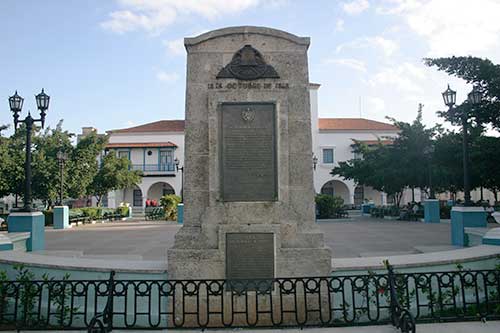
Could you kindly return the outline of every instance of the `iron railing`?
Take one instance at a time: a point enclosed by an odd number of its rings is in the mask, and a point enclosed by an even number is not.
[[[145,172],[174,172],[175,170],[175,164],[171,163],[168,163],[164,164],[132,164],[131,167],[132,170],[141,170]]]
[[[112,274],[108,280],[53,280],[29,281],[25,278],[14,281],[0,281],[0,329],[87,329],[91,332],[107,332],[118,329],[210,328],[340,326],[392,324],[404,332],[415,332],[415,323],[500,319],[500,270],[432,272],[420,273],[394,273],[390,267],[387,274],[373,274],[341,276],[294,278],[279,278],[267,280],[119,280]]]

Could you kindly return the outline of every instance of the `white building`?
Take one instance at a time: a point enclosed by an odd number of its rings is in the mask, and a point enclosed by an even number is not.
[[[183,156],[184,148],[184,120],[163,120],[130,128],[108,131],[109,141],[106,149],[115,152],[118,156],[128,158],[131,162],[133,169],[142,171],[143,175],[141,183],[134,187],[109,193],[104,205],[111,207],[116,207],[122,202],[130,203],[136,213],[142,211],[148,199],[158,201],[164,194],[180,194],[182,184],[182,171],[176,171],[175,159],[179,160],[179,167],[183,166],[184,160]]]
[[[178,158],[180,167],[184,166],[184,120],[161,120],[155,122],[129,128],[108,131],[109,139],[107,150],[114,151],[117,155],[130,159],[133,168],[143,171],[144,175],[140,184],[134,187],[109,193],[103,204],[109,207],[116,207],[122,202],[131,203],[136,214],[143,211],[148,199],[158,201],[162,195],[172,193],[180,195],[182,187],[182,171],[177,171],[174,160]],[[313,156],[317,156],[318,162],[314,171],[314,187],[317,193],[331,194],[341,196],[346,204],[359,205],[366,199],[372,201],[377,205],[390,204],[392,200],[386,194],[365,186],[358,186],[351,180],[346,180],[337,176],[333,177],[329,172],[341,161],[347,161],[354,157],[351,145],[357,140],[369,144],[388,143],[398,135],[398,129],[391,124],[360,118],[318,118],[318,94],[319,84],[310,84],[312,147]],[[412,201],[412,194],[410,190],[406,190],[400,203],[406,203]],[[415,189],[415,200],[420,201],[423,197],[420,190]],[[475,200],[479,200],[479,191],[473,191],[472,195]],[[485,191],[486,195],[485,199],[491,199],[489,191]],[[446,196],[440,198],[446,200]]]

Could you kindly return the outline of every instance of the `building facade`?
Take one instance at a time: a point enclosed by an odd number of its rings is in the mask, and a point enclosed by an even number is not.
[[[159,200],[164,194],[174,194],[181,195],[183,172],[176,169],[176,159],[180,168],[184,167],[184,120],[161,120],[155,122],[128,128],[107,131],[109,142],[106,149],[130,160],[132,168],[143,172],[142,181],[134,187],[109,193],[103,204],[109,207],[117,207],[121,202],[130,204],[136,214],[144,211],[146,203]],[[337,195],[343,198],[345,204],[358,206],[365,200],[371,201],[378,205],[392,204],[392,200],[385,194],[366,186],[359,186],[353,181],[330,175],[331,170],[340,162],[349,160],[355,157],[351,146],[355,141],[362,141],[369,145],[390,143],[398,134],[398,128],[390,124],[362,118],[318,118],[318,96],[319,84],[310,84],[312,151],[311,164],[314,156],[318,159],[314,171],[314,187],[317,193]],[[412,190],[406,190],[401,201],[402,205],[412,201]],[[417,188],[414,194],[417,202],[425,197]],[[478,190],[472,192],[473,200],[479,200],[480,195]],[[492,200],[492,194],[485,190],[485,200]],[[449,195],[443,194],[439,199],[447,199]]]
[[[132,206],[135,213],[139,213],[152,201],[158,202],[163,195],[170,194],[180,194],[182,185],[182,171],[177,170],[176,161],[181,169],[184,163],[183,153],[184,149],[184,120],[163,120],[130,128],[108,131],[109,140],[106,149],[120,157],[124,157],[130,160],[132,169],[142,171],[143,175],[141,183],[132,188],[110,192],[104,203],[107,207],[116,207],[121,203],[128,203]]]

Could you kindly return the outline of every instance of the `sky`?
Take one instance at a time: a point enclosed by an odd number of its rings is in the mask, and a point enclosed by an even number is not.
[[[0,102],[0,124],[12,124],[12,118],[7,99],[16,89],[25,99],[22,117],[30,110],[37,114],[34,96],[43,88],[52,98],[46,124],[53,127],[63,118],[63,128],[76,134],[84,126],[92,126],[102,131],[133,126],[163,119],[184,119],[186,56],[182,40],[210,30],[231,26],[251,25],[272,27],[310,38],[309,59],[310,82],[322,84],[319,90],[319,117],[361,117],[384,121],[386,116],[409,122],[415,118],[419,103],[423,104],[424,122],[430,126],[443,122],[435,112],[444,109],[441,95],[448,83],[458,92],[457,101],[463,101],[471,88],[461,80],[425,66],[421,58],[474,55],[500,63],[500,0],[344,0],[340,1],[284,0],[0,0]]]

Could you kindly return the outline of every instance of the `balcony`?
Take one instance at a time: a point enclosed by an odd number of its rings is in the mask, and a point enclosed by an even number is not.
[[[132,164],[132,170],[138,170],[143,171],[144,175],[175,175],[175,165],[174,163],[170,163],[168,164]]]

